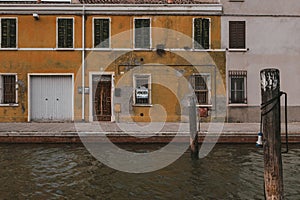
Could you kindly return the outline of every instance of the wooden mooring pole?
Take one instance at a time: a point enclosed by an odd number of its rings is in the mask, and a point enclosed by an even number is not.
[[[189,116],[190,138],[190,142],[191,158],[194,159],[198,159],[199,157],[199,148],[198,139],[197,122],[197,118],[196,111],[197,113],[196,107],[196,103],[195,98],[191,97],[190,99],[189,110]]]
[[[280,99],[280,77],[278,69],[265,69],[260,72],[261,80],[262,112],[263,137],[264,165],[264,180],[265,198],[268,200],[280,200],[284,198],[283,189],[282,159],[281,154],[281,140]]]

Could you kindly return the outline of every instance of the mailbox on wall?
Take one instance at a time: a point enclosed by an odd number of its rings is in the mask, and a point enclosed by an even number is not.
[[[206,107],[200,107],[198,110],[200,118],[201,117],[208,117],[208,108]]]

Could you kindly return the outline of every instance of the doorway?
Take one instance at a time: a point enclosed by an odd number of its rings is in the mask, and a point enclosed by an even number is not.
[[[112,102],[111,98],[112,84],[112,75],[92,75],[92,105],[93,121],[111,121],[112,113]]]

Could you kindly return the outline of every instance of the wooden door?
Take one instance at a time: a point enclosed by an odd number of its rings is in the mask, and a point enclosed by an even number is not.
[[[93,100],[94,98],[93,105],[94,109],[93,120],[96,121],[111,121],[111,76],[109,75],[99,75],[93,77],[93,94],[94,92]]]

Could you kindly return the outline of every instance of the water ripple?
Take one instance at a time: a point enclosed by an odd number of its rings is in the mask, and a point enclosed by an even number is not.
[[[119,200],[128,199],[139,200],[184,199],[188,200],[195,199],[263,199],[263,157],[262,150],[249,145],[217,145],[206,158],[195,161],[191,160],[188,152],[173,164],[156,172],[141,174],[129,174],[110,169],[93,158],[83,146],[60,144],[26,145],[0,144],[0,155],[0,199],[106,199]],[[285,199],[300,199],[300,145],[291,145],[289,154],[283,154],[284,181]],[[158,147],[150,145],[137,147],[137,151],[141,152],[150,151]],[[123,147],[133,151],[136,147],[130,146]]]

